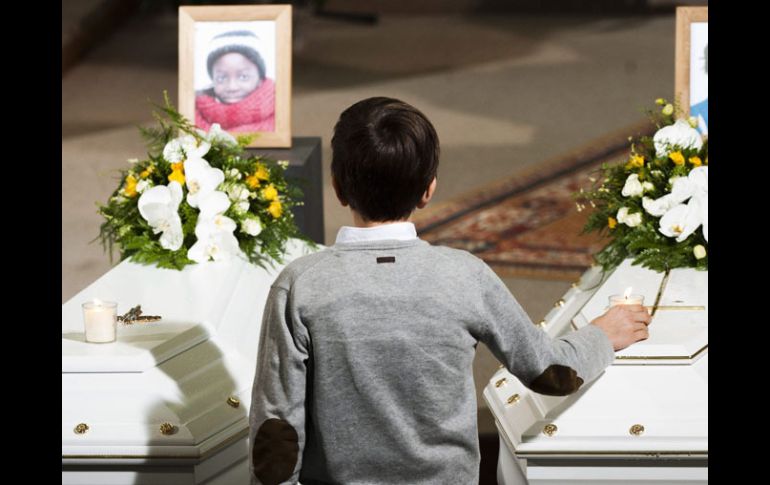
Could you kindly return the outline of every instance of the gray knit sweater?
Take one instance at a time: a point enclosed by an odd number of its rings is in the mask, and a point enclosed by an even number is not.
[[[250,466],[252,483],[269,485],[279,483],[474,484],[478,483],[479,457],[477,429],[477,405],[471,366],[479,340],[525,385],[542,394],[567,395],[598,376],[614,358],[613,348],[604,332],[593,324],[554,340],[535,326],[502,282],[484,262],[469,253],[416,240],[403,241],[389,240],[337,244],[320,252],[297,259],[285,268],[272,286],[264,312],[250,414]]]

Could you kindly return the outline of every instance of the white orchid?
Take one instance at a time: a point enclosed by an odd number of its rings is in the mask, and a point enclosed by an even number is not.
[[[196,227],[196,235],[198,239],[194,245],[188,250],[188,257],[196,262],[201,263],[212,259],[215,261],[224,261],[239,253],[240,249],[236,238],[232,232],[223,231],[219,232],[214,231],[209,233],[203,232],[200,233]]]
[[[138,208],[141,215],[151,226],[155,234],[162,233],[160,243],[163,248],[173,251],[179,250],[183,242],[183,231],[178,209],[183,197],[182,188],[178,182],[171,182],[166,186],[155,186],[145,191],[138,200]]]
[[[700,212],[697,202],[692,201],[688,204],[680,204],[667,211],[660,220],[660,232],[669,237],[675,237],[677,242],[683,241],[693,233],[701,223],[700,218]]]
[[[184,162],[185,179],[188,190],[187,201],[191,207],[198,207],[200,200],[213,191],[224,181],[224,173],[220,169],[211,167],[203,158],[190,158]]]
[[[191,260],[198,262],[208,261],[210,259],[217,261],[228,259],[232,255],[237,254],[240,250],[237,240],[233,233],[237,227],[236,223],[231,219],[221,214],[216,214],[209,217],[203,217],[199,218],[195,231],[197,240],[187,253]]]
[[[200,135],[208,142],[212,145],[218,144],[222,145],[237,146],[238,143],[235,137],[222,129],[219,123],[213,123],[207,134],[204,130],[197,130]]]
[[[229,199],[225,193],[220,191],[211,191],[199,200],[199,211],[200,209],[199,221],[201,220],[212,219],[214,216],[225,213],[231,204]]]
[[[683,241],[702,225],[704,237],[708,242],[708,166],[703,166],[692,169],[687,177],[680,177],[673,179],[671,193],[656,200],[643,198],[643,206],[647,212],[655,216],[661,216],[659,231],[669,237],[675,237],[678,243]],[[684,204],[688,199],[688,203]]]
[[[653,138],[657,157],[665,157],[676,148],[683,149],[693,148],[699,151],[703,144],[702,135],[685,120],[679,119],[672,125],[666,126],[657,131]]]
[[[643,188],[641,182],[639,181],[638,174],[630,174],[627,178],[624,186],[621,193],[625,197],[632,197],[641,195],[643,192]]]
[[[240,251],[237,240],[233,233],[237,227],[236,222],[223,214],[230,207],[230,201],[226,193],[219,191],[212,191],[200,199],[200,213],[195,230],[197,240],[188,252],[189,258],[199,263],[211,259],[218,261],[226,259]]]
[[[641,213],[637,213],[629,214],[629,207],[621,207],[618,211],[616,218],[618,222],[628,225],[630,227],[635,227],[642,223],[642,218]]]
[[[682,203],[693,195],[694,187],[688,177],[675,177],[669,180],[672,186],[671,192],[657,199],[652,199],[644,197],[642,203],[645,210],[651,215],[658,217],[662,216],[674,207]]]
[[[163,149],[163,156],[169,163],[178,163],[186,160],[190,158],[201,158],[207,153],[211,145],[208,141],[199,141],[194,135],[186,134],[168,142]]]
[[[248,217],[242,221],[241,226],[242,231],[247,234],[252,236],[256,236],[262,231],[262,227],[261,223],[259,219],[254,217]]]

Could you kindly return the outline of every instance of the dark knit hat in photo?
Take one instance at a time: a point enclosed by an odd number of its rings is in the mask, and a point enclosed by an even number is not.
[[[211,41],[209,48],[209,54],[207,60],[207,68],[209,76],[213,78],[212,72],[214,63],[221,57],[226,54],[236,52],[244,56],[255,64],[258,69],[260,80],[264,80],[266,76],[266,70],[264,61],[262,57],[259,53],[259,39],[253,32],[242,30],[228,32],[215,36]]]

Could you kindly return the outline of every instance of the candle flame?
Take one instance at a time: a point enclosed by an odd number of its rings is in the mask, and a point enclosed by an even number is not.
[[[624,299],[626,299],[627,300],[631,294],[632,290],[632,287],[629,287],[625,290],[624,295]]]

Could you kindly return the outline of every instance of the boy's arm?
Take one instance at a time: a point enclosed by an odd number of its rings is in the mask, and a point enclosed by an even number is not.
[[[573,393],[584,383],[595,379],[614,359],[613,347],[604,331],[595,325],[587,325],[579,330],[554,339],[535,326],[504,284],[488,266],[485,265],[480,275],[483,326],[480,338],[500,361],[506,365],[507,369],[531,389],[539,393],[549,395],[567,395]]]
[[[251,483],[266,485],[298,482],[305,442],[305,404],[309,338],[306,329],[290,309],[288,289],[273,286],[270,290],[263,317],[249,420],[250,426],[249,454]]]

